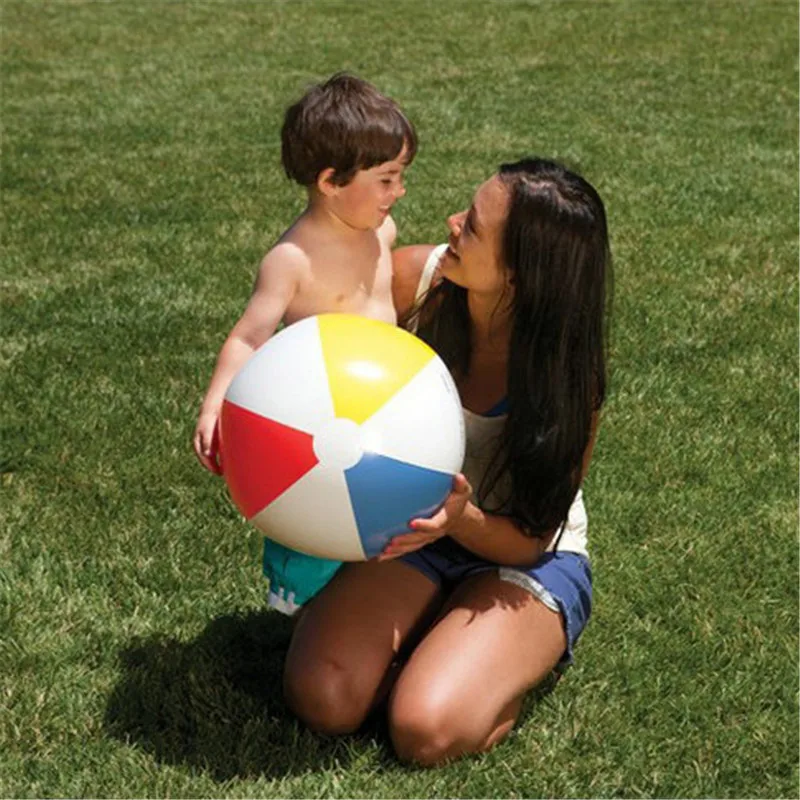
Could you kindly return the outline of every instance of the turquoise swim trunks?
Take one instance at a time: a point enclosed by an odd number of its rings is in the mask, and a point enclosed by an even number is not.
[[[269,582],[268,605],[288,615],[292,615],[317,594],[332,578],[342,564],[340,561],[317,558],[292,550],[265,537],[263,556],[263,573]]]

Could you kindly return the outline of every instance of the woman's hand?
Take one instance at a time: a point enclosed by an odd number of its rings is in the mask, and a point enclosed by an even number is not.
[[[222,475],[222,469],[219,457],[219,448],[217,424],[218,424],[219,412],[200,412],[193,439],[193,447],[198,459],[203,466],[214,474]]]
[[[439,511],[428,519],[418,518],[411,521],[409,525],[413,532],[397,536],[392,539],[381,554],[376,557],[378,561],[393,559],[414,551],[452,532],[457,526],[464,513],[473,489],[464,475],[460,473],[454,477],[452,490]]]

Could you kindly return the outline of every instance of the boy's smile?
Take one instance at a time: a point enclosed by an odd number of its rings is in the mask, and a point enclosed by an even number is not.
[[[331,186],[325,193],[329,199],[331,211],[342,221],[351,227],[362,230],[379,228],[389,215],[396,201],[404,195],[403,174],[406,164],[406,146],[395,158],[368,169],[358,170],[352,180],[344,186]]]

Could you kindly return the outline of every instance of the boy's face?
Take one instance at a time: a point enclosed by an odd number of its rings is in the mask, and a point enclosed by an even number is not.
[[[394,159],[365,170],[358,170],[352,180],[345,186],[336,187],[336,191],[329,195],[333,212],[344,222],[351,227],[362,230],[379,228],[388,216],[394,203],[406,193],[403,183],[403,174],[406,164],[406,147]]]

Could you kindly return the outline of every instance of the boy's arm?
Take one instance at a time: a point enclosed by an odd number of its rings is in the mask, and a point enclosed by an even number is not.
[[[221,469],[217,458],[216,426],[223,400],[229,384],[254,351],[270,338],[286,311],[297,290],[301,271],[306,260],[301,250],[288,243],[272,249],[262,261],[251,296],[243,314],[228,336],[217,358],[216,365],[202,404],[194,436],[194,449],[201,463],[213,472],[220,473]]]

